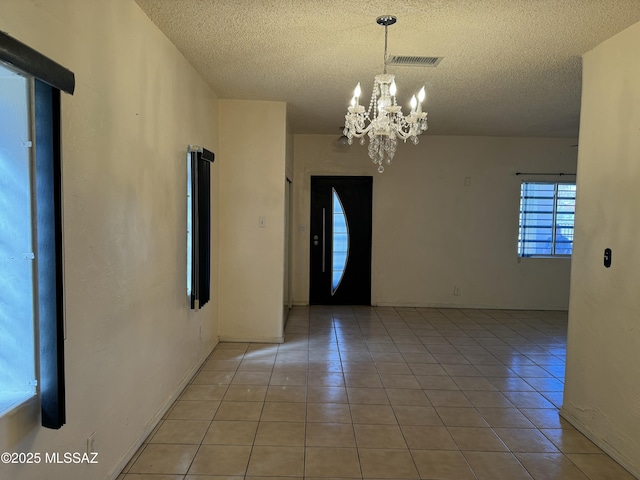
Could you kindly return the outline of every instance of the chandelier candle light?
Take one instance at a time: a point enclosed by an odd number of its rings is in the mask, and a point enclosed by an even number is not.
[[[426,96],[425,87],[421,89],[417,97],[413,96],[410,103],[411,109],[409,115],[405,117],[396,102],[396,93],[397,89],[393,74],[387,74],[387,41],[388,27],[396,23],[396,17],[387,15],[376,18],[377,23],[385,28],[384,73],[375,77],[371,100],[367,111],[359,102],[361,93],[360,83],[357,84],[351,104],[345,117],[344,135],[348,138],[348,143],[352,144],[354,138],[360,138],[360,143],[365,144],[364,135],[369,137],[368,153],[373,162],[378,165],[378,172],[382,173],[384,169],[383,163],[390,164],[396,152],[398,137],[404,141],[410,139],[415,144],[419,142],[418,135],[427,130],[427,113],[422,111],[422,104]]]

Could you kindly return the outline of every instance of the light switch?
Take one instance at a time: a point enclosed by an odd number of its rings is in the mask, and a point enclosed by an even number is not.
[[[264,216],[261,216],[260,215],[258,224],[259,228],[264,228],[266,227],[265,218]]]

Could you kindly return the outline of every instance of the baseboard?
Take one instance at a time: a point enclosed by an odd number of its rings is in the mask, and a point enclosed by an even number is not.
[[[582,422],[579,419],[562,407],[559,412],[562,418],[563,418],[611,457],[632,475],[639,479],[640,479],[640,466],[636,466],[632,465],[630,460],[623,455],[615,448],[602,439],[597,436]]]
[[[272,343],[277,344],[284,343],[284,337],[220,337],[220,342],[239,343]]]
[[[118,476],[139,449],[149,435],[156,427],[170,408],[175,402],[199,370],[214,349],[218,342],[216,342],[207,353],[204,354],[190,371],[186,375],[176,390],[147,424],[136,441],[125,454],[115,469],[108,477],[112,480],[116,480]]]
[[[436,303],[393,302],[392,302],[378,302],[370,306],[375,307],[386,307],[409,308],[431,308],[454,309],[474,309],[497,310],[524,310],[547,311],[568,311],[568,307],[544,307],[542,309],[539,305],[525,306],[510,306],[500,305],[478,304],[470,304]],[[291,303],[295,307],[310,307],[311,305],[307,302],[295,301]]]
[[[413,303],[391,302],[377,302],[373,307],[386,307],[409,308],[428,308],[451,309],[471,309],[494,310],[511,310],[534,311],[568,311],[568,307],[552,307],[528,306],[509,306],[501,305],[479,304],[464,304],[442,303]]]

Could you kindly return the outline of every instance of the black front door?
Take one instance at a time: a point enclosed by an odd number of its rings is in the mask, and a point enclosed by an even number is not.
[[[310,304],[371,305],[371,248],[372,226],[372,177],[332,176],[311,176],[310,262]]]

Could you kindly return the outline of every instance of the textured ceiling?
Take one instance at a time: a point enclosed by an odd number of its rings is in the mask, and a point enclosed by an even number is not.
[[[287,101],[293,133],[338,133],[357,81],[362,82],[362,99],[369,99],[374,76],[383,70],[384,28],[376,24],[377,16],[391,14],[399,19],[388,31],[388,55],[444,56],[438,67],[388,66],[388,71],[396,75],[398,101],[406,110],[411,95],[426,84],[428,95],[424,109],[429,112],[429,133],[436,134],[514,136],[576,136],[578,131],[581,85],[581,55],[640,19],[640,0],[377,0],[354,2],[337,0],[136,0],[140,7],[188,59],[221,98]]]

